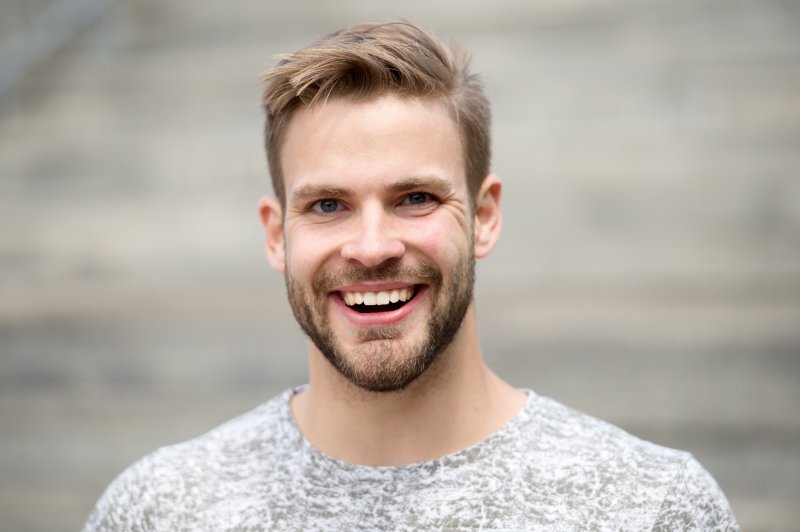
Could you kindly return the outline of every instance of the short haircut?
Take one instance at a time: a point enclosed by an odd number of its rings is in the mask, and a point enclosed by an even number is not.
[[[334,33],[295,53],[284,56],[277,65],[263,75],[264,86],[263,103],[266,116],[265,143],[274,192],[284,207],[286,198],[281,161],[281,150],[292,115],[298,109],[336,97],[367,100],[389,94],[406,97],[439,99],[449,111],[460,132],[467,184],[472,205],[484,179],[489,172],[490,158],[490,107],[479,76],[469,71],[469,57],[458,45],[445,43],[429,33],[405,21],[357,25]]]

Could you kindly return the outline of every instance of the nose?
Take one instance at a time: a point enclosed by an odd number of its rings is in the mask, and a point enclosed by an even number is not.
[[[341,256],[348,261],[356,261],[366,267],[378,266],[388,260],[401,258],[405,251],[405,246],[391,222],[389,214],[382,207],[377,205],[369,208],[364,208],[359,215],[353,221],[352,235],[341,248]]]

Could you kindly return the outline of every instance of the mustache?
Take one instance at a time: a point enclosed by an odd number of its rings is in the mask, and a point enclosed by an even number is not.
[[[331,270],[326,270],[318,273],[314,278],[312,284],[313,290],[317,293],[326,293],[340,286],[366,282],[399,281],[429,284],[435,286],[440,286],[442,282],[442,274],[439,268],[430,262],[422,262],[416,265],[403,265],[398,262],[387,262],[372,268],[362,268],[350,265]]]

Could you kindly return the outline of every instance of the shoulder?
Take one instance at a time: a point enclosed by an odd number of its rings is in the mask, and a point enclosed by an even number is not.
[[[528,410],[528,415],[520,427],[520,438],[526,447],[558,456],[563,456],[566,464],[585,465],[611,464],[618,462],[622,472],[636,469],[659,477],[653,480],[664,481],[671,477],[689,457],[689,453],[661,446],[641,439],[612,424],[576,410],[547,397],[533,396]]]
[[[651,529],[654,523],[661,523],[665,530],[680,530],[680,523],[687,523],[683,530],[707,529],[692,525],[699,522],[716,525],[713,530],[738,529],[726,499],[710,474],[687,452],[668,448],[643,440],[611,424],[563,405],[549,398],[533,396],[527,418],[521,425],[518,436],[520,453],[539,478],[544,478],[555,496],[573,505],[581,519],[590,519],[622,529]]]
[[[663,501],[653,528],[654,531],[669,531],[710,530],[717,531],[740,530],[728,502],[714,479],[695,459],[690,457],[676,475]]]
[[[202,516],[208,508],[217,505],[233,493],[248,490],[252,471],[270,463],[283,461],[280,450],[289,447],[279,443],[292,437],[291,424],[284,418],[289,392],[285,392],[272,400],[192,440],[158,449],[127,468],[108,486],[97,503],[85,526],[84,531],[103,530],[163,530],[193,528],[203,522]]]

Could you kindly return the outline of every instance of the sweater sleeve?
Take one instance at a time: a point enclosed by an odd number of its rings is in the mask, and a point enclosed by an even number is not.
[[[676,476],[662,504],[652,530],[656,532],[677,531],[741,531],[736,521],[729,503],[713,478],[691,455]]]

